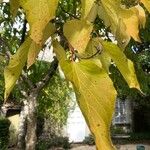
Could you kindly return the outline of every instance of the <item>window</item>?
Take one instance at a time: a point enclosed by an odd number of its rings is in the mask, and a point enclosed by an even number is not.
[[[117,99],[116,104],[115,114],[113,120],[113,124],[125,124],[129,123],[128,114],[127,115],[128,111],[127,113],[128,108],[127,110],[128,105],[127,107],[127,102],[128,101],[124,100]]]

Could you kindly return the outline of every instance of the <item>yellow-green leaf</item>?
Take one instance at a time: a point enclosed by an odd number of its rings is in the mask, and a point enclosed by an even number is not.
[[[46,26],[49,22],[49,21],[55,17],[55,14],[58,3],[58,0],[27,0],[29,1],[24,0],[20,0],[20,3],[24,10],[25,10],[27,19],[29,23],[31,29],[30,32],[31,35],[29,36],[39,45],[41,45],[43,36],[43,32]]]
[[[99,57],[100,60],[102,64],[104,70],[108,73],[109,73],[109,67],[111,63],[111,58],[107,52],[106,51],[102,51]]]
[[[5,83],[5,93],[4,98],[7,99],[14,86],[20,75],[22,70],[25,65],[25,64],[27,60],[27,67],[30,67],[35,61],[38,54],[41,49],[41,46],[37,45],[30,37],[28,37],[15,54],[12,56],[8,65],[5,69],[4,71]],[[54,30],[53,31],[52,25],[47,25],[46,30],[45,28],[45,33],[42,41],[43,41],[44,44],[47,38],[48,38],[50,34],[52,34]]]
[[[102,48],[100,44],[102,43],[98,42],[97,42],[96,38],[92,38],[92,40],[91,38],[85,50],[82,54],[78,54],[79,58],[87,59],[92,57],[99,53],[99,52],[101,49]]]
[[[131,37],[135,40],[140,42],[139,33],[139,26],[141,23],[142,20],[142,25],[144,25],[144,13],[142,10],[142,8],[133,7],[129,9],[126,9],[121,6],[120,0],[102,0],[100,4],[98,13],[100,18],[104,20],[105,25],[110,28],[112,32],[117,39],[119,43],[120,47],[122,45],[123,49],[128,43]]]
[[[135,72],[134,66],[132,62],[131,60],[130,62],[130,60],[126,58],[125,54],[122,52],[118,46],[110,42],[103,41],[102,43],[103,47],[103,50],[107,52],[116,65],[123,76],[128,84],[130,88],[135,88],[140,89],[140,88]]]
[[[29,50],[32,40],[29,38],[26,39],[26,40],[15,54],[12,56],[8,65],[5,69],[4,71],[5,85],[5,94],[4,96],[5,100],[7,99],[10,93],[15,85],[15,84],[21,73],[22,69],[24,66],[27,59],[28,50]]]
[[[99,6],[98,14],[101,19],[103,19],[106,26],[111,28],[112,31],[115,35],[116,31],[116,26],[118,23],[118,13],[116,12],[120,11],[120,7],[119,6],[120,4],[118,0],[102,0]]]
[[[35,62],[38,55],[42,47],[38,45],[37,45],[33,40],[28,53],[27,66],[28,68]],[[45,29],[43,33],[42,46],[48,38],[53,34],[54,34],[54,33],[56,30],[53,24],[52,23],[48,23],[48,24]]]
[[[27,64],[27,68],[28,68],[35,62],[38,55],[41,49],[42,48],[33,41],[32,42],[29,48],[28,53]]]
[[[94,23],[95,20],[98,14],[98,5],[95,3],[94,3],[92,8],[91,9],[91,10],[86,19],[88,21],[92,23]]]
[[[140,2],[144,4],[145,8],[150,12],[150,0],[140,0]]]
[[[84,20],[75,20],[77,19],[69,21],[64,25],[64,34],[67,39],[69,42],[73,47],[75,49],[80,53],[83,53],[84,52],[87,45],[90,39],[90,35],[92,31],[93,27],[94,26],[90,23]]]
[[[12,14],[13,17],[15,17],[17,13],[18,9],[20,6],[19,0],[10,0],[10,10]]]
[[[121,32],[125,32],[130,36],[136,41],[140,41],[139,42],[141,41],[139,37],[139,26],[140,22],[139,24],[139,19],[135,11],[131,9],[125,10],[126,9],[122,9],[119,13],[120,15],[120,19],[121,17],[126,27],[126,30]]]
[[[126,31],[126,26],[123,21],[122,19],[119,19],[118,25],[116,27],[116,39],[118,43],[118,46],[122,48],[124,51],[124,49],[127,45],[129,42],[131,38],[130,35],[129,35],[125,32],[123,31]]]
[[[86,18],[89,14],[93,6],[93,4],[96,2],[93,0],[81,0],[82,8],[82,18]]]
[[[135,6],[135,9],[137,13],[137,17],[138,16],[141,27],[145,28],[143,27],[145,27],[146,19],[146,15],[144,9],[139,5]]]
[[[97,59],[84,60],[77,63],[75,62],[69,62],[66,60],[65,53],[62,47],[57,44],[54,44],[54,50],[56,53],[60,62],[60,64],[66,76],[73,84],[76,92],[77,98],[78,103],[83,114],[88,124],[91,131],[94,135],[96,143],[97,149],[100,150],[104,149],[105,150],[111,150],[115,149],[112,144],[111,142],[110,135],[110,128],[112,117],[112,115],[114,111],[114,107],[115,103],[116,93],[111,80],[110,79],[108,75],[101,67],[100,61]]]
[[[111,62],[111,58],[108,54],[107,52],[102,50],[102,44],[100,43],[100,39],[98,38],[92,38],[89,42],[84,53],[81,55],[82,54],[78,55],[80,57],[78,58],[84,59],[95,58],[99,58],[102,64],[103,69],[107,72],[109,73],[109,67]]]

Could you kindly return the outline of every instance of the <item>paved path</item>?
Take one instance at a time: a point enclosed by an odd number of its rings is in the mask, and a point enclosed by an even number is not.
[[[129,144],[125,145],[122,145],[117,147],[118,149],[119,150],[136,150],[136,146],[139,144]],[[81,146],[73,148],[70,150],[96,150],[95,147],[96,146]],[[143,145],[145,146],[145,150],[150,150],[150,145]]]

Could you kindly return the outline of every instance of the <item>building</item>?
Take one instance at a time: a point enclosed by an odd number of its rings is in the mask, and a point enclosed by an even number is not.
[[[73,142],[82,142],[85,138],[87,136],[90,134],[90,131],[86,123],[81,111],[80,112],[80,108],[76,104],[75,110],[71,112],[68,118],[67,124],[65,128],[66,132],[66,136],[68,136],[70,141]],[[115,135],[115,130],[118,131],[117,127],[121,128],[122,132],[123,133],[127,133],[131,131],[132,123],[132,117],[131,106],[131,102],[129,99],[123,100],[119,100],[121,99],[117,98],[116,103],[116,108],[114,116],[112,122],[112,124],[114,128],[114,133]]]

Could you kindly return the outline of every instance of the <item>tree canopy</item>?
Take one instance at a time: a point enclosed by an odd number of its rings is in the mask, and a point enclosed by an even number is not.
[[[114,109],[116,94],[116,92],[112,82],[109,76],[109,66],[113,63],[115,64],[126,81],[130,88],[136,88],[140,90],[140,86],[136,76],[133,62],[124,54],[124,50],[131,39],[141,43],[141,40],[139,34],[139,28],[145,28],[146,14],[145,12],[150,11],[150,0],[133,0],[130,4],[128,1],[114,0],[83,0],[79,1],[69,0],[60,0],[62,1],[55,0],[10,0],[11,12],[15,18],[18,9],[25,13],[25,17],[29,25],[29,31],[24,42],[17,51],[11,58],[8,65],[5,69],[4,73],[5,81],[5,99],[7,99],[21,73],[24,66],[28,68],[34,63],[39,52],[48,38],[51,36],[53,48],[62,69],[67,79],[73,83],[78,103],[91,131],[94,135],[96,143],[97,149],[103,149],[108,150],[115,149],[111,142],[109,130]],[[100,18],[109,32],[108,32],[110,40],[115,41],[115,43],[106,40],[101,36],[102,30],[97,33],[95,28],[99,21],[97,18]],[[70,4],[68,8],[67,7],[61,8],[62,3]],[[64,23],[62,27],[59,26],[59,21]],[[58,9],[62,9],[65,13],[60,13]],[[62,19],[61,15],[65,15],[65,19]]]

